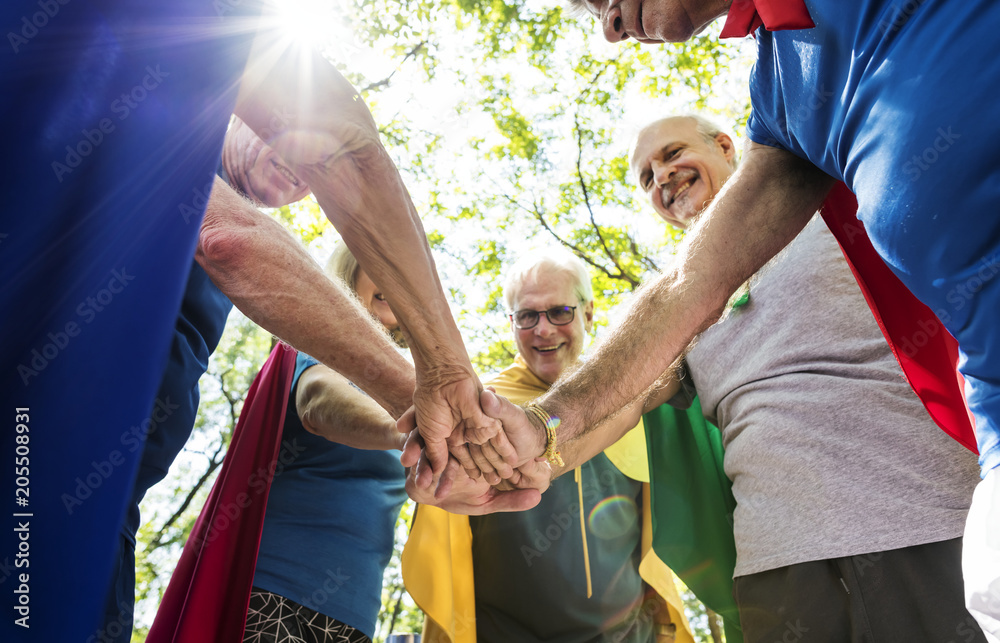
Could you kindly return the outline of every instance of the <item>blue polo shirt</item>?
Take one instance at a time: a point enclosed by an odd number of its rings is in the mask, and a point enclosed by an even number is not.
[[[0,640],[83,641],[108,635],[99,622],[142,449],[121,443],[121,436],[149,418],[165,366],[205,203],[255,29],[242,17],[260,10],[258,2],[215,3],[204,1],[91,0],[40,4],[33,0],[10,0],[0,3],[0,22],[6,26],[0,62],[0,109],[9,159],[0,188],[5,214],[0,230],[0,336],[0,395],[9,423],[0,454],[9,465],[0,474],[0,485],[9,501],[0,548],[13,564],[21,537],[13,528],[23,523],[29,546],[28,568],[10,568],[25,575],[23,613],[10,606],[0,624]],[[17,480],[13,463],[17,446],[28,450],[30,499],[21,517],[12,517]],[[18,445],[14,440],[15,413],[23,417],[31,443]],[[11,573],[3,586],[13,593],[15,576]]]
[[[876,249],[902,282],[935,312],[960,345],[960,369],[966,380],[966,399],[975,417],[983,473],[1000,465],[1000,338],[994,317],[1000,309],[1000,162],[992,143],[1000,139],[1000,122],[993,107],[1000,102],[1000,56],[996,56],[996,28],[1000,23],[1000,4],[992,0],[949,2],[942,0],[806,0],[815,29],[771,32],[759,28],[757,35],[758,58],[750,84],[753,111],[746,132],[752,141],[789,150],[846,183],[858,197],[859,213]]]

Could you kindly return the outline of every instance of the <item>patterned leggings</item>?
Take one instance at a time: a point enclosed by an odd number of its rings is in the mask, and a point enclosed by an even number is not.
[[[248,609],[243,643],[372,643],[368,636],[352,627],[276,594],[253,587]]]

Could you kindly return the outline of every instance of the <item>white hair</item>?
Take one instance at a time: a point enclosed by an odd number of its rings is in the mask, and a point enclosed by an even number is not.
[[[537,279],[539,273],[543,271],[568,273],[574,280],[574,292],[578,299],[585,304],[592,302],[594,298],[590,275],[584,262],[577,256],[561,248],[550,248],[541,250],[518,261],[508,270],[503,287],[504,300],[508,310],[513,312],[514,303],[521,287],[526,281]]]

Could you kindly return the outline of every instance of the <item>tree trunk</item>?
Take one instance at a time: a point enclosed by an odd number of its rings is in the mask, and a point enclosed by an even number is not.
[[[714,643],[723,643],[723,637],[720,625],[720,616],[706,606],[707,619],[710,632]]]

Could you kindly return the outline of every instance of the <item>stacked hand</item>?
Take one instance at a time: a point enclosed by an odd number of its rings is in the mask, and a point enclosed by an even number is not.
[[[545,432],[531,421],[522,409],[490,390],[481,391],[476,380],[467,379],[422,395],[419,387],[414,406],[399,419],[399,431],[409,434],[401,461],[410,468],[406,490],[415,501],[442,507],[454,513],[477,514],[499,511],[518,511],[534,507],[551,481],[551,467],[538,457],[544,450]]]

